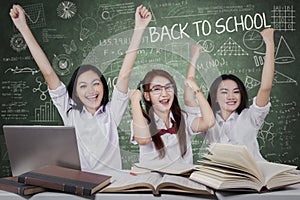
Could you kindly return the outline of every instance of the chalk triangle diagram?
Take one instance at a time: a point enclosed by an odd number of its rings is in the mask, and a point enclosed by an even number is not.
[[[292,52],[290,48],[285,40],[283,36],[281,36],[279,41],[277,49],[275,55],[275,63],[280,64],[284,64],[294,62],[295,58],[295,57]]]
[[[152,23],[153,21],[156,25],[156,23],[157,22],[155,14],[150,4],[150,2],[148,2],[149,11],[150,11],[152,16],[151,21]]]
[[[277,83],[295,83],[297,86],[297,81],[296,81],[293,79],[277,71],[275,71],[274,74],[274,81],[272,82]]]
[[[260,83],[261,82],[247,75],[246,77],[245,84],[246,89],[249,90],[259,85]]]
[[[248,53],[241,48],[236,42],[229,37],[229,38],[217,51],[214,55],[218,55],[225,56],[225,55],[232,56],[239,56],[248,55]]]
[[[165,59],[167,64],[174,63],[179,63],[181,61],[185,62],[185,57],[184,55],[189,52],[189,44],[187,43],[182,44],[176,43],[167,44],[165,49],[170,50],[165,52]],[[170,56],[169,54],[171,51],[172,55]]]

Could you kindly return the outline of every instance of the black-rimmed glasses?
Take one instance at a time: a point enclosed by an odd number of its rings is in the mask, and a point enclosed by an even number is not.
[[[154,94],[161,94],[161,93],[163,90],[164,88],[166,92],[174,92],[175,86],[174,84],[170,83],[168,84],[164,85],[166,86],[158,85],[153,86],[150,90],[149,88],[149,92],[152,92]]]

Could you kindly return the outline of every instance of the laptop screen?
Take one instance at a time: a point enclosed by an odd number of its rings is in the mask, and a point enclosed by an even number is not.
[[[80,164],[76,136],[74,127],[58,126],[11,125],[4,125],[3,130],[9,158],[12,174],[13,176],[17,176],[31,170],[47,165],[56,165],[76,169],[80,169]]]

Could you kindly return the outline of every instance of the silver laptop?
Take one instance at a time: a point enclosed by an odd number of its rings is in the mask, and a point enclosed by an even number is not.
[[[17,176],[28,171],[47,165],[56,165],[76,169],[80,169],[80,163],[75,132],[75,127],[55,126],[44,126],[4,125],[3,128],[4,135],[9,157],[12,174],[13,176]]]

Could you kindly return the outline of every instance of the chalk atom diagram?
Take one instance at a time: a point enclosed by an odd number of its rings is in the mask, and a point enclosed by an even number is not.
[[[241,56],[248,55],[248,53],[240,46],[230,37],[229,38],[217,51],[214,55],[227,56]]]
[[[19,32],[18,34],[14,34],[11,39],[10,41],[10,45],[12,48],[14,50],[18,52],[20,52],[26,49],[27,47],[27,45],[23,37]]]
[[[72,60],[68,55],[64,54],[59,54],[61,55],[54,55],[54,58],[52,62],[52,65],[56,72],[61,76],[65,76],[69,74],[71,69],[73,65],[73,61]]]

